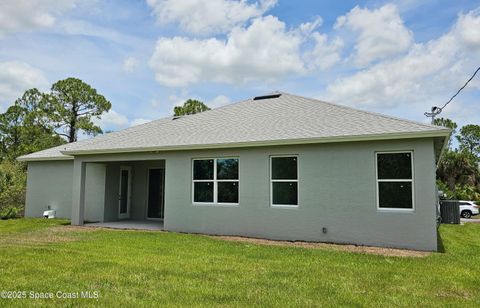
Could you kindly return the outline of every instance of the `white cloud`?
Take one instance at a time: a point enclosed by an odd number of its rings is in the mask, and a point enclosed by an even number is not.
[[[332,48],[327,44],[326,39],[317,32],[310,33],[306,36],[304,30],[300,29],[287,30],[283,22],[272,16],[268,16],[255,19],[249,27],[236,27],[228,35],[226,40],[214,38],[206,39],[191,39],[182,37],[166,38],[160,38],[157,42],[154,53],[150,61],[150,65],[155,72],[156,80],[163,85],[173,87],[182,87],[195,83],[207,81],[230,83],[244,83],[256,80],[267,82],[277,80],[288,76],[302,74],[307,72],[307,66],[304,62],[301,52],[301,45],[307,40],[315,40],[316,49],[314,53],[318,58],[313,66],[330,67],[338,58],[331,53],[337,53],[338,44]],[[313,56],[306,54],[307,58]],[[326,50],[322,54],[322,48]]]
[[[299,33],[308,41],[309,39],[312,43],[310,48],[306,48],[302,56],[304,60],[306,67],[312,70],[318,69],[325,70],[331,67],[342,59],[341,58],[339,52],[343,46],[343,41],[338,37],[332,40],[329,40],[328,36],[315,30],[322,25],[323,21],[321,17],[317,17],[313,22],[302,23],[298,28]]]
[[[58,33],[70,35],[75,36],[83,36],[100,38],[101,39],[111,41],[118,44],[129,46],[138,46],[143,44],[147,41],[137,36],[133,36],[117,30],[116,29],[103,26],[88,21],[77,19],[65,19],[57,23],[56,27],[51,30]]]
[[[36,87],[41,90],[48,86],[48,82],[43,72],[23,62],[13,61],[6,62],[0,62],[0,107],[11,105],[15,99],[21,96],[25,90]]]
[[[406,28],[396,6],[392,4],[388,4],[374,10],[362,9],[357,6],[345,15],[338,18],[335,27],[336,29],[345,28],[357,34],[357,39],[354,47],[355,51],[354,58],[354,62],[360,66],[365,66],[372,62],[392,57],[408,50],[413,42],[413,35],[411,31]]]
[[[141,118],[137,118],[130,122],[130,126],[135,126],[147,123],[151,121],[152,121],[152,120]]]
[[[406,55],[398,58],[383,61],[373,66],[355,73],[349,76],[338,79],[327,87],[327,96],[330,100],[344,103],[374,107],[391,107],[397,104],[411,104],[421,102],[439,106],[449,98],[465,81],[473,72],[480,62],[480,54],[473,47],[478,48],[476,40],[465,40],[465,37],[471,38],[470,34],[476,31],[475,25],[480,21],[480,15],[473,11],[465,15],[460,15],[456,23],[449,32],[426,43],[415,44]],[[479,87],[479,83],[474,82],[468,88]]]
[[[472,11],[465,15],[460,15],[457,23],[455,29],[456,33],[460,36],[462,42],[469,47],[477,51],[480,51],[480,17],[479,19],[480,12],[480,8]]]
[[[138,66],[138,61],[136,58],[132,57],[128,57],[124,60],[123,65],[123,67],[122,67],[124,71],[130,73],[134,71]]]
[[[307,50],[304,54],[304,58],[308,66],[309,67],[314,69],[319,68],[325,70],[331,67],[340,61],[341,57],[339,53],[340,50],[344,45],[342,40],[337,37],[333,41],[329,41],[327,34],[321,34],[317,32],[313,32],[311,36],[315,43],[313,49]]]
[[[252,18],[261,16],[276,4],[276,0],[263,0],[249,4],[247,1],[227,0],[147,0],[148,5],[152,8],[155,16],[160,24],[171,23],[178,23],[183,30],[195,34],[213,34],[224,33]]]
[[[107,127],[122,128],[123,128],[129,125],[129,121],[127,117],[124,115],[119,113],[112,109],[108,112],[102,114],[101,119],[93,118],[92,121],[97,125],[98,125],[104,129]]]
[[[323,19],[320,17],[316,17],[315,21],[303,23],[299,26],[299,30],[303,35],[307,35],[307,36],[314,32],[317,28],[321,26],[323,22]]]
[[[210,109],[216,108],[227,105],[231,103],[231,101],[227,96],[223,95],[219,95],[212,99],[212,100],[207,102],[206,104]]]
[[[43,28],[52,27],[55,23],[57,16],[71,9],[75,6],[74,0],[2,0],[0,3],[0,37],[7,34],[22,31],[28,31]]]

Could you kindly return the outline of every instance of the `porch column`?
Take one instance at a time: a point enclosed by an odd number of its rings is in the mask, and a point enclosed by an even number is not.
[[[85,203],[85,189],[86,167],[86,163],[80,160],[76,159],[74,161],[73,179],[72,202],[71,225],[83,225],[84,221]]]

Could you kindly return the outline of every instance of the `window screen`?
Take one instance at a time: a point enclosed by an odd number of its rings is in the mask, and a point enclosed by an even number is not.
[[[271,157],[271,200],[272,206],[298,206],[298,156],[282,156],[280,157]]]
[[[397,152],[395,153],[377,153],[377,190],[378,208],[383,209],[413,209],[413,152]]]

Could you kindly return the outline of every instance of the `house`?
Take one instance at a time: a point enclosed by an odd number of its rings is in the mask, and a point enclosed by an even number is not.
[[[23,156],[19,160],[28,162],[28,177],[26,203],[26,217],[38,217],[49,206],[61,217],[70,218],[73,225],[82,225],[85,221],[156,220],[163,225],[165,230],[209,234],[236,235],[271,239],[347,243],[405,248],[432,251],[437,250],[435,169],[443,148],[449,138],[450,130],[436,126],[404,120],[280,92],[276,92],[194,115],[165,118],[116,132]]]

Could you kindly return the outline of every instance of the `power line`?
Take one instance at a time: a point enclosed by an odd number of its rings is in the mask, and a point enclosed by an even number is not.
[[[442,107],[433,106],[431,109],[431,112],[426,112],[423,114],[427,117],[431,117],[431,123],[434,124],[434,120],[437,115],[441,113],[444,108],[464,89],[476,75],[480,70],[480,67],[478,67],[473,74],[466,82]]]

